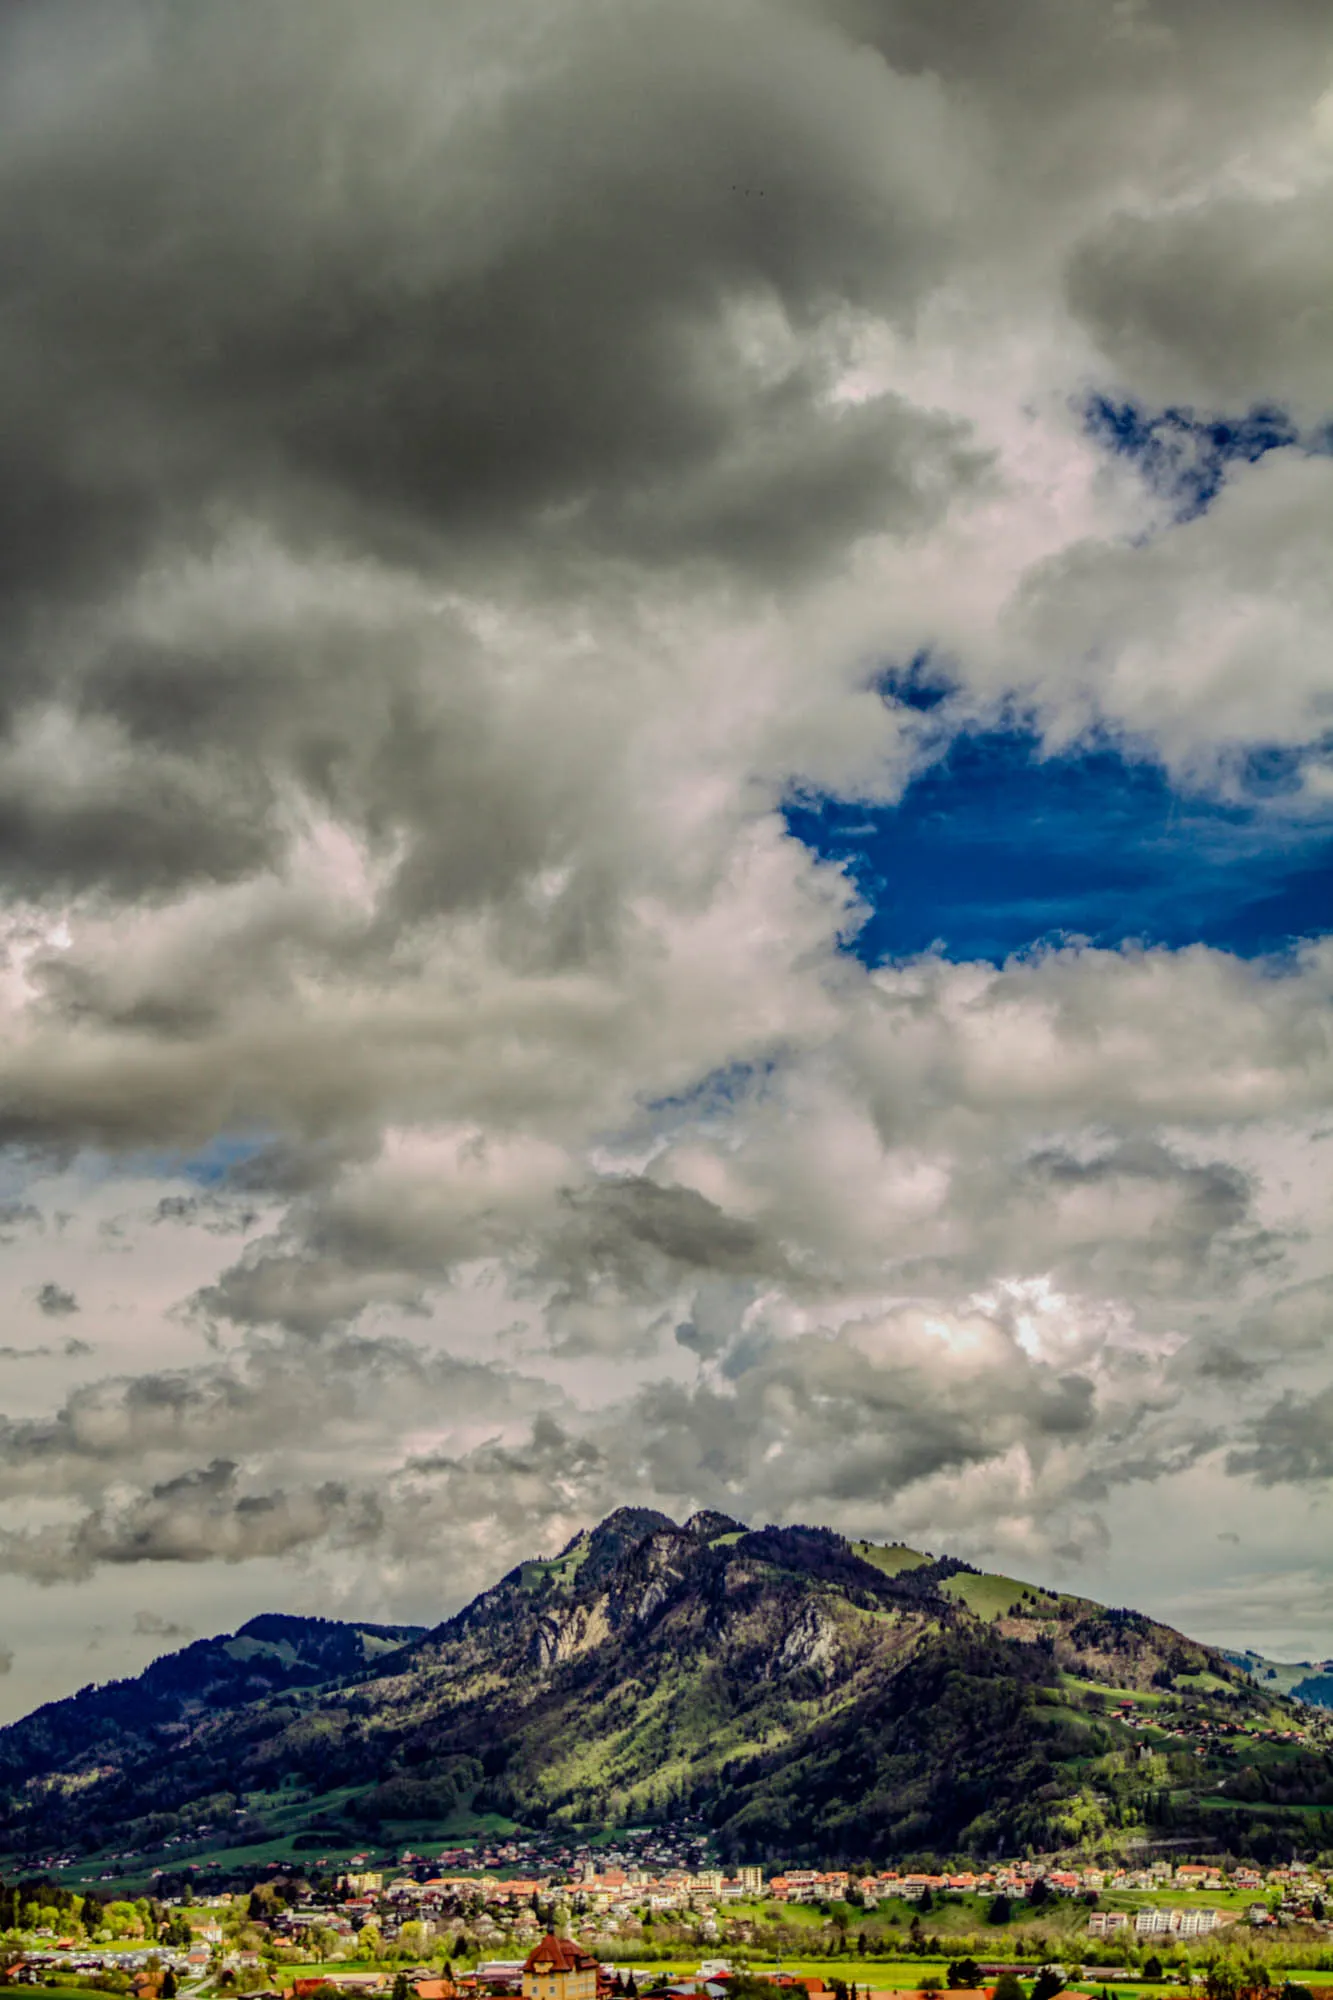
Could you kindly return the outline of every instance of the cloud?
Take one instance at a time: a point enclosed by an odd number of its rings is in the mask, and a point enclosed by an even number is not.
[[[1328,601],[1317,553],[1318,523],[1333,497],[1333,461],[1292,446],[1232,468],[1210,510],[1138,545],[1104,539],[1077,544],[1030,572],[1010,611],[1010,628],[1029,665],[1013,662],[1014,677],[1027,679],[1051,741],[1069,740],[1095,720],[1152,741],[1175,768],[1199,775],[1254,743],[1318,747],[1328,726],[1321,665]]]
[[[51,1528],[0,1532],[0,1568],[40,1583],[86,1578],[101,1565],[122,1566],[143,1563],[198,1564],[216,1560],[232,1564],[288,1554],[324,1536],[349,1503],[347,1489],[332,1481],[313,1490],[248,1493],[239,1486],[236,1465],[220,1458],[152,1486],[123,1506],[92,1510],[67,1529]]]
[[[998,967],[930,953],[867,971],[843,947],[866,911],[854,885],[788,833],[783,805],[832,797],[884,813],[961,729],[1019,725],[1047,750],[1111,740],[1230,810],[1257,758],[1284,757],[1265,823],[1314,841],[1328,781],[1327,350],[1320,321],[1330,171],[1324,11],[1311,0],[1020,1],[1003,9],[865,0],[557,1],[540,18],[504,0],[284,9],[261,68],[232,8],[206,0],[182,19],[120,0],[86,15],[12,9],[0,27],[0,236],[13,284],[0,340],[0,872],[1,1232],[22,1294],[88,1337],[24,1355],[38,1384],[0,1420],[0,1564],[48,1592],[147,1563],[169,1576],[281,1565],[414,1616],[627,1498],[905,1533],[1042,1562],[1093,1562],[1115,1539],[1118,1495],[1204,1465],[1245,1483],[1323,1480],[1333,956],[1319,937],[1268,963],[1213,950],[1026,948]],[[1189,521],[1085,420],[1095,397],[1229,414],[1281,401],[1293,442],[1225,468]],[[912,862],[887,837],[873,897],[890,906]],[[59,1210],[63,1280],[33,1261]]]
[[[1254,1476],[1263,1485],[1320,1482],[1333,1475],[1333,1389],[1325,1389],[1307,1399],[1288,1391],[1248,1424],[1248,1440],[1228,1454],[1228,1471]]]
[[[78,1302],[74,1294],[53,1281],[45,1281],[36,1293],[36,1302],[40,1311],[47,1317],[62,1318],[78,1312]]]
[[[1328,183],[1249,196],[1223,194],[1175,213],[1117,217],[1081,248],[1070,272],[1071,299],[1114,363],[1162,403],[1200,401],[1208,408],[1234,408],[1268,400],[1319,422],[1333,406],[1333,373],[1328,356],[1324,252],[1332,214]],[[1200,285],[1206,287],[1210,309],[1199,312]]]
[[[4,1646],[0,1646],[0,1677],[7,1675],[13,1670],[14,1656],[11,1650]]]
[[[190,1640],[194,1635],[191,1629],[150,1610],[139,1610],[134,1613],[132,1628],[135,1635],[173,1639]]]

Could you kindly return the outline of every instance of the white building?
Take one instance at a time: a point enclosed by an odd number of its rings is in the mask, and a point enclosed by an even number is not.
[[[1139,1909],[1134,1916],[1135,1933],[1139,1936],[1164,1936],[1187,1937],[1208,1935],[1217,1928],[1221,1920],[1221,1913],[1214,1908],[1170,1908],[1158,1906]]]

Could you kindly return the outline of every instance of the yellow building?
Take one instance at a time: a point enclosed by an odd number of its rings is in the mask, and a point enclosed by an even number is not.
[[[572,1942],[548,1934],[531,1951],[524,1965],[522,1985],[523,2000],[596,2000],[598,1964],[595,1959]]]

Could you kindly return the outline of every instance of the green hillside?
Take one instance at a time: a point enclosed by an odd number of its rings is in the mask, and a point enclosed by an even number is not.
[[[1304,1703],[1325,1708],[1333,1708],[1333,1660],[1289,1662],[1281,1662],[1248,1650],[1241,1652],[1227,1652],[1225,1656],[1229,1663],[1250,1676],[1269,1691],[1289,1696]]]
[[[623,1509],[558,1553],[525,1562],[447,1623],[374,1656],[366,1645],[340,1674],[162,1710],[133,1700],[164,1662],[133,1683],[54,1705],[0,1733],[0,1847],[15,1859],[116,1850],[175,1860],[205,1845],[303,1852],[445,1835],[468,1826],[636,1825],[689,1812],[704,1818],[724,1858],[845,1858],[1114,1846],[1161,1835],[1261,1854],[1333,1846],[1333,1724],[1270,1690],[1217,1653],[1150,1619],[906,1549],[851,1542],[819,1528],[749,1529],[715,1514],[678,1526],[658,1514]],[[293,1674],[296,1667],[244,1645],[245,1663]]]

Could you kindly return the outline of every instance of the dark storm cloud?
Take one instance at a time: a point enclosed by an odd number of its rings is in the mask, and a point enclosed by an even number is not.
[[[201,624],[162,635],[122,611],[137,587],[251,529],[297,548],[385,558],[425,575],[508,573],[508,588],[604,588],[587,564],[689,565],[782,579],[840,556],[861,533],[922,528],[983,469],[960,424],[886,393],[842,402],[834,396],[848,314],[907,316],[939,272],[949,229],[950,148],[939,93],[783,11],[567,1],[538,23],[512,5],[290,8],[257,25],[221,4],[172,13],[140,0],[111,0],[76,17],[48,10],[5,20],[0,103],[0,258],[9,276],[0,358],[0,609],[12,661],[0,700],[15,749],[0,761],[0,859],[12,883],[154,895],[174,883],[236,880],[280,854],[283,789],[297,783],[373,833],[405,816],[423,845],[413,879],[446,905],[541,857],[544,800],[523,783],[484,789],[450,781],[489,759],[484,716],[423,689],[419,647],[316,612],[249,640]],[[452,643],[438,618],[428,653]]]
[[[102,9],[85,31],[68,18],[11,24],[1,177],[11,294],[5,377],[38,461],[55,469],[62,519],[72,497],[123,525],[46,545],[29,527],[27,568],[80,572],[83,543],[119,549],[162,517],[216,498],[355,515],[358,533],[535,534],[567,509],[575,542],[786,562],[878,521],[917,476],[894,459],[893,426],[913,445],[931,434],[891,403],[820,425],[821,380],[799,364],[766,381],[749,369],[725,322],[733,306],[769,301],[802,332],[848,303],[906,312],[939,264],[939,198],[922,166],[946,164],[934,94],[887,77],[844,44],[762,9],[563,6],[540,31],[523,10],[391,3],[369,17],[349,4],[286,11],[265,23],[260,61],[252,22],[219,5],[172,17],[144,5]],[[460,65],[487,76],[484,88],[462,88]]]

